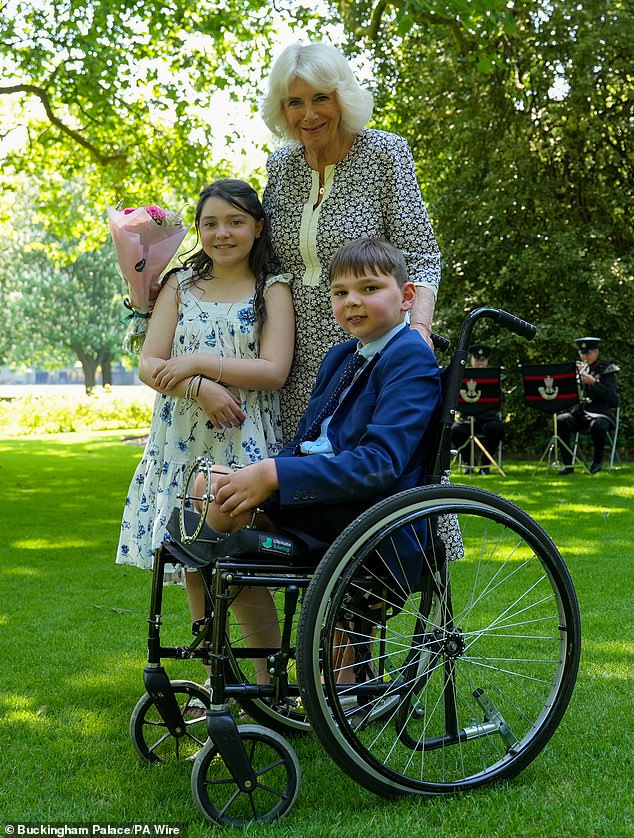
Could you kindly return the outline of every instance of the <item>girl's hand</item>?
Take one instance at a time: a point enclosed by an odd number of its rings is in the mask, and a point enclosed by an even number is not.
[[[201,382],[200,389],[196,398],[214,427],[220,430],[228,428],[240,428],[246,416],[241,405],[241,401],[223,386],[204,378]]]
[[[156,367],[153,374],[153,379],[155,386],[163,392],[168,391],[181,381],[200,372],[196,353],[182,355],[162,361]]]

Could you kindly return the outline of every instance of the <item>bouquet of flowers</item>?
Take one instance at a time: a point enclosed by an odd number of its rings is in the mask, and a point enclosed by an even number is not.
[[[120,269],[129,291],[129,298],[124,303],[130,310],[130,322],[123,344],[125,350],[138,354],[143,343],[152,306],[150,286],[158,286],[158,279],[176,252],[188,231],[178,213],[155,206],[151,206],[118,210],[107,205],[108,219]]]

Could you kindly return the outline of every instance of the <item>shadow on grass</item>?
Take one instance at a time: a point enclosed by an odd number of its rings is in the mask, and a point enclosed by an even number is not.
[[[189,838],[209,835],[210,825],[200,817],[190,794],[190,764],[146,766],[135,755],[128,737],[129,717],[143,690],[150,574],[113,564],[126,489],[142,451],[123,442],[125,432],[87,437],[76,435],[40,440],[0,440],[0,501],[2,505],[0,583],[0,640],[3,664],[0,691],[1,780],[12,793],[1,805],[5,821],[36,821],[189,823]],[[298,802],[285,823],[249,829],[251,835],[407,836],[422,833],[438,835],[492,834],[491,813],[495,811],[495,831],[509,836],[533,834],[538,825],[541,838],[570,832],[569,813],[575,813],[575,837],[618,834],[624,815],[614,793],[614,777],[622,777],[627,754],[633,753],[631,709],[633,649],[629,596],[632,568],[634,472],[631,466],[593,478],[575,475],[567,481],[546,474],[533,476],[534,464],[506,464],[508,478],[494,476],[464,482],[494,490],[516,502],[544,525],[568,560],[580,599],[585,640],[578,683],[567,715],[543,754],[512,783],[451,799],[382,801],[362,789],[334,766],[313,736],[291,739],[304,773]],[[174,587],[165,592],[165,613],[187,637],[189,626],[185,595]],[[200,663],[171,661],[167,666],[170,677],[202,679]],[[601,830],[611,817],[615,825],[610,833]]]

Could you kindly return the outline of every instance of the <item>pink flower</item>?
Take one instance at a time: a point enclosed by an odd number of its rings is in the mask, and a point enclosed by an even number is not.
[[[145,206],[144,209],[156,224],[162,225],[166,223],[166,211],[160,207],[155,205]],[[127,215],[133,213],[137,208],[130,207],[122,210],[123,214]],[[174,224],[172,218],[170,220],[169,226],[179,226],[178,224]],[[178,215],[175,213],[170,214],[180,220]]]
[[[152,218],[159,224],[163,222],[165,218],[165,212],[160,207],[156,206],[147,206],[145,209]]]

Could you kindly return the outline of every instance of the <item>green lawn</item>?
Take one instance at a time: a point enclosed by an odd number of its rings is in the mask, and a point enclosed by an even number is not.
[[[122,502],[141,448],[122,441],[129,435],[122,431],[0,440],[1,555],[0,574],[0,817],[3,822],[185,823],[194,838],[217,830],[199,815],[190,792],[190,764],[146,767],[137,757],[127,736],[131,710],[142,692],[150,575],[114,564]],[[535,464],[507,462],[506,476],[473,477],[473,483],[504,494],[531,513],[550,532],[570,567],[580,600],[584,641],[580,674],[568,713],[545,751],[512,783],[449,799],[382,800],[363,790],[335,767],[312,736],[292,740],[304,773],[298,801],[287,818],[271,827],[249,827],[247,835],[306,836],[523,836],[633,836],[634,645],[632,591],[634,532],[634,465],[627,463],[613,472],[557,478],[543,466],[534,474]],[[164,611],[187,631],[186,595],[176,587],[167,591]],[[199,678],[200,664],[168,663],[170,676]]]

